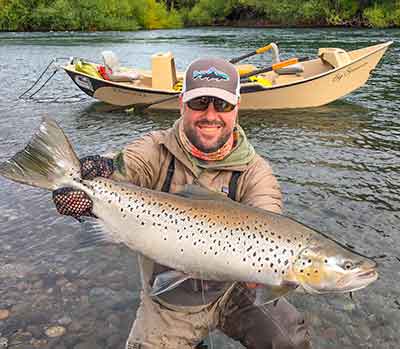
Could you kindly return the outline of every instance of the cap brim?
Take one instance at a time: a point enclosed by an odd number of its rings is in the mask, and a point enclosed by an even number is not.
[[[185,103],[195,98],[203,96],[211,96],[220,98],[234,105],[238,104],[238,96],[225,90],[217,88],[206,87],[203,87],[199,88],[193,89],[183,93],[182,97],[183,99],[184,104]]]

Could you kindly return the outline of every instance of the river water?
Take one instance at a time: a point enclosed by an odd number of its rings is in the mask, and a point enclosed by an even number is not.
[[[43,116],[51,116],[60,123],[81,156],[100,153],[121,147],[132,139],[152,130],[170,126],[178,114],[148,112],[114,111],[82,94],[64,73],[59,72],[43,90],[27,101],[17,99],[37,78],[53,57],[77,56],[96,61],[101,61],[101,51],[111,49],[121,58],[122,64],[150,69],[150,55],[158,52],[173,51],[178,70],[183,70],[190,61],[200,56],[211,55],[230,58],[249,52],[272,41],[279,42],[283,58],[308,55],[315,56],[319,47],[337,47],[353,49],[389,40],[395,41],[365,86],[350,95],[324,107],[304,110],[269,111],[241,114],[240,121],[259,153],[270,160],[284,192],[285,212],[301,221],[352,245],[358,250],[370,256],[379,256],[380,279],[369,287],[354,294],[354,301],[347,296],[314,296],[293,294],[288,298],[311,320],[314,347],[319,349],[342,348],[373,348],[386,349],[399,347],[400,300],[400,140],[399,95],[400,79],[399,54],[400,30],[202,28],[198,29],[147,31],[128,33],[0,33],[0,161],[4,161],[24,146]],[[122,348],[135,314],[140,286],[135,253],[121,246],[100,247],[84,252],[76,251],[80,227],[73,219],[57,215],[48,192],[0,179],[0,337],[7,338],[12,348],[58,348],[63,349]],[[208,341],[216,348],[241,348],[239,344],[215,332]],[[67,333],[53,338],[46,335],[45,330],[55,330],[54,326],[62,326]],[[270,59],[267,53],[247,61],[262,66]]]

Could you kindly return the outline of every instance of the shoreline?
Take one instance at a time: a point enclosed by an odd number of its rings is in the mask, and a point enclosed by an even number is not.
[[[67,32],[85,33],[108,32],[129,32],[144,31],[167,30],[192,29],[203,28],[225,28],[229,27],[236,28],[259,28],[282,29],[322,29],[356,29],[375,30],[380,29],[382,30],[399,29],[400,27],[395,26],[383,27],[375,27],[367,25],[339,24],[341,25],[326,25],[322,24],[314,25],[298,24],[286,25],[282,25],[266,23],[251,23],[242,22],[238,23],[217,23],[213,25],[205,26],[190,26],[171,28],[161,28],[153,29],[141,28],[134,30],[103,29],[95,30],[76,30],[72,29],[56,30],[51,29],[33,30],[26,31],[10,30],[0,30],[0,33],[42,33],[46,32],[48,33],[52,32],[56,33]]]

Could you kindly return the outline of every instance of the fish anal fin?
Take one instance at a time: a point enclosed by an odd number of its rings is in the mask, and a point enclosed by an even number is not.
[[[162,272],[156,276],[151,289],[150,294],[151,297],[157,296],[169,291],[173,290],[185,281],[192,277],[180,271],[173,270]]]

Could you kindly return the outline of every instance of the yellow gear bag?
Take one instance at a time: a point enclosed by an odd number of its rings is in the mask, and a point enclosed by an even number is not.
[[[75,63],[75,70],[82,73],[101,79],[103,79],[99,72],[97,71],[97,67],[93,64],[85,62],[81,60],[79,60],[79,61]]]

